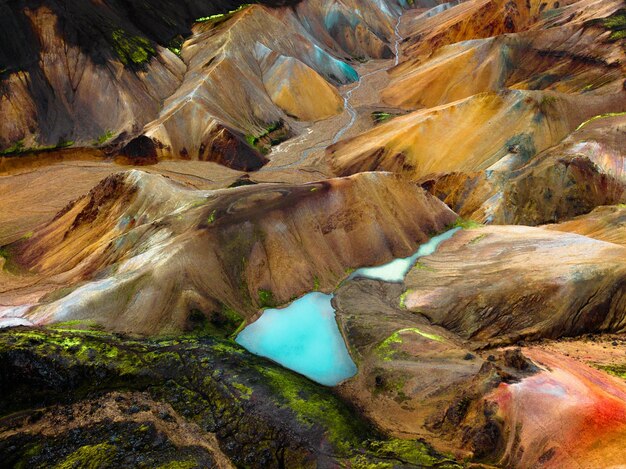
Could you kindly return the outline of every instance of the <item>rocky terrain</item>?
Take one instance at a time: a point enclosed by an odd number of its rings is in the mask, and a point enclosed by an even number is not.
[[[133,0],[127,1],[19,0],[0,6],[0,467],[23,468],[349,468],[617,468],[626,465],[626,8],[622,0],[504,0],[267,0],[250,5],[228,0]],[[306,368],[291,358],[308,357]]]

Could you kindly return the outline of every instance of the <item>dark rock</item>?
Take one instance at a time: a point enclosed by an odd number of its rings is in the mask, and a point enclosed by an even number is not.
[[[504,356],[504,362],[506,366],[522,371],[527,371],[533,368],[535,368],[533,363],[524,356],[519,348],[514,349],[510,349],[505,351]]]
[[[141,135],[130,141],[120,152],[121,155],[129,158],[134,164],[153,164],[157,162],[156,144],[152,139],[144,135]]]
[[[140,410],[139,406],[135,405],[131,405],[127,410],[127,413],[130,414],[134,414],[140,412]]]

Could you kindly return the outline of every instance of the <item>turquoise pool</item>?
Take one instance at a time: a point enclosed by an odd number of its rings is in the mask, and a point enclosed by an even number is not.
[[[335,312],[331,305],[332,294],[325,294],[318,292],[311,292],[281,309],[266,309],[258,320],[246,327],[236,338],[236,342],[255,354],[267,357],[324,385],[333,386],[354,375],[357,369],[349,354],[343,338],[335,321]]]

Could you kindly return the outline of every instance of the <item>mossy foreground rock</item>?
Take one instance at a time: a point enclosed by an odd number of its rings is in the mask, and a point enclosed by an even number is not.
[[[17,328],[0,331],[0,453],[3,457],[3,467],[103,468],[108,467],[161,467],[166,468],[223,467],[458,467],[456,463],[437,454],[420,442],[383,439],[331,390],[248,353],[231,341],[209,338],[183,337],[174,339],[140,340],[93,331],[66,329],[60,327],[53,329],[33,329]]]

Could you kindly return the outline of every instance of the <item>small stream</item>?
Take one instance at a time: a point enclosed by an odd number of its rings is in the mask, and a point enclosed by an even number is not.
[[[358,116],[356,111],[350,102],[351,99],[354,92],[359,89],[362,84],[364,78],[379,72],[382,70],[378,69],[361,76],[360,76],[356,86],[347,91],[344,97],[344,106],[350,115],[350,119],[348,123],[336,133],[332,141],[333,144],[338,142],[345,133],[352,128],[355,123]],[[394,46],[395,59],[394,60],[394,66],[398,65],[400,56],[399,46],[403,38],[401,36],[399,32],[400,24],[401,26],[402,15],[400,15],[394,28],[395,41]],[[388,67],[386,70],[392,67]]]
[[[260,171],[276,171],[285,169],[296,166],[304,162],[312,152],[326,148],[329,143],[335,144],[353,127],[359,115],[351,104],[353,93],[361,87],[364,78],[368,77],[381,71],[387,70],[392,67],[388,67],[385,69],[378,69],[359,76],[358,80],[354,86],[346,92],[343,98],[344,104],[344,109],[348,112],[350,119],[346,125],[339,129],[331,140],[325,140],[314,146],[303,151],[300,158],[294,162],[279,166],[263,169]],[[403,15],[400,15],[394,28],[394,49],[395,57],[393,66],[398,65],[400,57],[400,44],[403,39],[399,32],[401,22]]]

